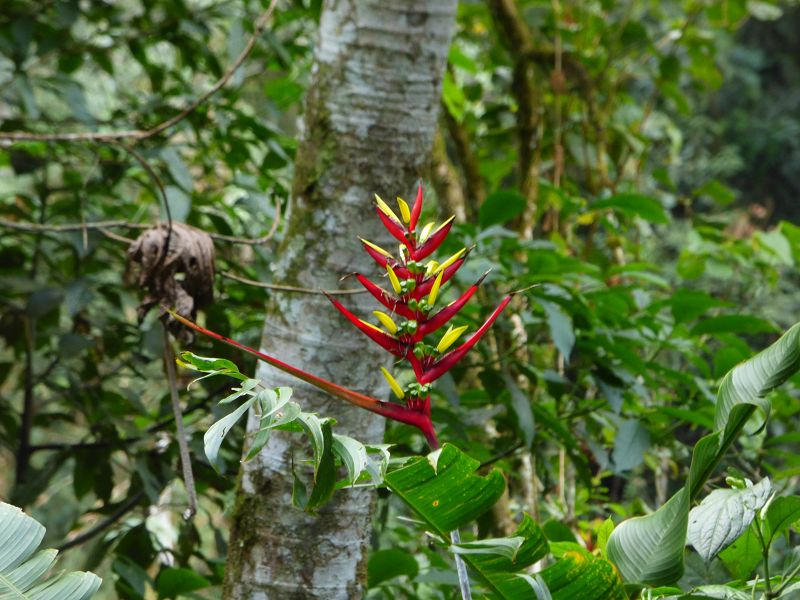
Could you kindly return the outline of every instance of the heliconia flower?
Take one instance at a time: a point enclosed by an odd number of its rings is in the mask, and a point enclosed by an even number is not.
[[[419,185],[414,205],[411,212],[411,216],[408,228],[410,232],[414,232],[418,223],[421,212],[423,201],[423,190],[422,185]]]
[[[429,316],[427,320],[420,325],[420,332],[424,335],[434,332],[450,320],[467,302],[474,294],[489,272],[488,270],[477,282],[468,288],[460,298],[450,303],[440,310],[433,316]],[[433,304],[429,299],[428,304],[432,306]],[[440,272],[440,277],[441,275],[445,272]],[[433,293],[433,287],[430,292]]]
[[[402,219],[404,223],[409,224],[411,219],[411,214],[410,209],[407,203],[403,199],[398,196],[397,199],[398,205],[400,209]]]
[[[375,310],[373,313],[378,319],[384,327],[390,334],[394,335],[399,329],[390,316],[380,311]]]
[[[444,273],[444,270],[439,270],[435,280],[432,286],[427,300],[430,307],[433,307],[437,298],[441,285]]]
[[[466,248],[463,248],[457,252],[440,264],[439,265],[434,272],[434,274],[444,270],[453,264],[466,252]]]
[[[383,375],[390,387],[390,388],[397,397],[398,399],[402,400],[405,395],[404,391],[393,376],[389,372],[385,367],[381,367],[381,371]]]
[[[450,322],[476,292],[488,272],[456,299],[437,311],[433,310],[443,288],[465,262],[472,248],[463,248],[441,262],[432,259],[423,265],[422,261],[439,249],[453,225],[453,216],[437,227],[430,222],[417,232],[423,205],[423,190],[420,184],[413,207],[397,196],[400,217],[376,194],[375,206],[378,216],[390,234],[401,243],[396,257],[379,245],[359,237],[365,251],[387,274],[392,290],[386,290],[359,273],[355,274],[359,282],[389,312],[373,311],[382,328],[356,316],[331,295],[325,294],[337,310],[365,335],[393,355],[408,362],[417,381],[403,388],[385,367],[380,369],[395,396],[405,404],[384,402],[345,388],[307,373],[260,352],[202,328],[175,314],[175,318],[198,331],[247,351],[268,363],[340,398],[391,419],[417,427],[433,449],[439,446],[431,419],[430,406],[430,388],[432,383],[456,365],[487,331],[513,297],[507,296],[476,331],[455,349],[450,349],[468,329],[468,325],[450,326],[434,346],[425,342],[425,338]]]
[[[387,264],[386,267],[387,271],[392,287],[396,294],[400,295],[402,290],[401,285],[397,276],[391,265]]]
[[[389,352],[397,356],[402,357],[406,354],[406,348],[407,344],[402,343],[394,337],[372,324],[360,319],[332,297],[328,295],[329,299],[338,310],[352,323],[367,336]]]
[[[377,206],[381,212],[398,223],[400,223],[400,220],[397,216],[387,204],[376,194],[374,195],[376,202]]]
[[[435,224],[434,222],[429,222],[424,226],[419,235],[419,242],[422,243],[427,239]]]
[[[454,221],[454,217],[451,217],[441,225],[434,231],[428,235],[422,236],[420,240],[421,245],[417,247],[412,256],[415,260],[421,260],[428,256],[437,250],[448,234]]]
[[[378,286],[361,274],[357,273],[355,275],[358,280],[372,296],[393,313],[396,313],[407,319],[412,319],[416,318],[415,313],[404,303],[390,294],[389,292]]]
[[[444,353],[461,335],[469,326],[464,326],[456,328],[450,326],[440,341],[436,348],[437,352]]]
[[[418,379],[420,384],[424,384],[431,383],[448,371],[471,349],[489,328],[513,297],[509,295],[497,307],[482,326],[467,340],[462,345],[446,354],[437,360],[429,367],[425,369],[422,377]]]

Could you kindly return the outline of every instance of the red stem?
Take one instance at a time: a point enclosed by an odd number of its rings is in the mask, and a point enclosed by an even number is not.
[[[338,398],[382,416],[393,420],[417,427],[431,444],[432,440],[438,444],[429,415],[422,411],[412,410],[404,406],[382,401],[349,389],[301,370],[280,360],[214,332],[204,328],[172,311],[168,311],[171,316],[186,326],[207,336],[232,346],[254,356],[276,368],[312,385]]]

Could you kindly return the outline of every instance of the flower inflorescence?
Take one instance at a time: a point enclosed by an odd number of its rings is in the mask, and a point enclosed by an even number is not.
[[[391,290],[385,289],[358,272],[354,275],[364,287],[387,311],[373,310],[377,325],[358,317],[332,297],[327,297],[341,313],[370,339],[395,356],[408,362],[414,373],[417,382],[402,387],[387,369],[380,368],[397,399],[405,401],[407,409],[419,413],[430,428],[430,398],[431,384],[457,364],[485,333],[509,302],[512,296],[507,296],[489,316],[483,325],[457,347],[453,347],[467,330],[467,326],[449,326],[435,343],[426,343],[425,337],[434,334],[450,322],[476,292],[486,273],[457,299],[442,307],[436,305],[443,287],[464,263],[469,253],[469,249],[463,248],[441,262],[429,258],[441,245],[453,225],[453,216],[437,226],[432,222],[418,228],[423,202],[423,190],[420,184],[412,209],[402,198],[397,198],[399,215],[376,194],[376,213],[390,234],[400,242],[397,257],[371,241],[361,239],[364,249],[386,273]]]

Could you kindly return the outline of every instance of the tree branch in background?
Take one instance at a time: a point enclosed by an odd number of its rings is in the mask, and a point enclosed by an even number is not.
[[[24,390],[23,408],[19,432],[19,445],[16,456],[15,482],[18,486],[27,482],[30,463],[30,457],[32,453],[30,440],[34,417],[34,397],[33,393],[34,383],[33,363],[34,341],[34,325],[29,317],[23,317],[25,345]]]
[[[46,233],[62,233],[86,230],[97,230],[111,238],[120,241],[129,243],[134,241],[120,236],[109,236],[105,229],[122,228],[140,230],[149,229],[153,226],[145,223],[134,223],[123,220],[114,220],[79,223],[55,224],[46,224],[19,222],[0,219],[0,228],[5,228],[33,234]],[[222,241],[235,244],[250,245],[262,245],[269,241],[275,234],[281,218],[280,202],[276,202],[276,216],[268,233],[258,238],[248,238],[231,236],[215,233],[207,233],[211,238],[217,241]]]
[[[486,197],[485,183],[481,174],[479,161],[473,151],[469,133],[462,123],[458,122],[450,113],[444,105],[442,109],[447,129],[455,148],[457,158],[464,174],[465,186],[464,193],[466,200],[467,218],[473,220],[477,215],[479,207]]]
[[[177,124],[188,116],[226,85],[237,70],[243,64],[254,48],[258,38],[263,32],[277,4],[277,0],[272,0],[266,11],[257,19],[253,33],[242,51],[218,81],[204,93],[177,114],[151,128],[144,130],[128,130],[112,132],[50,133],[37,133],[20,131],[10,132],[0,132],[0,140],[17,141],[88,141],[111,142],[117,140],[129,139],[134,141],[149,138],[157,135]]]
[[[520,191],[527,200],[528,210],[533,216],[527,220],[536,220],[538,211],[538,168],[534,168],[534,160],[541,142],[540,137],[536,135],[540,119],[540,98],[534,83],[533,70],[535,53],[532,33],[520,13],[515,0],[487,0],[494,21],[511,57],[513,64],[511,90],[517,105],[517,130],[519,151]],[[521,223],[521,228],[526,229]]]
[[[92,528],[70,540],[69,540],[57,547],[57,551],[61,552],[85,543],[110,527],[134,508],[144,498],[144,491],[139,491],[118,507],[112,514]]]
[[[315,289],[286,285],[267,283],[242,277],[228,271],[220,272],[221,276],[250,286],[278,291],[316,295],[350,295],[366,293],[366,289],[325,290]]]
[[[177,377],[175,367],[175,358],[170,341],[170,334],[165,322],[162,321],[164,341],[164,358],[170,392],[171,404],[176,426],[176,432],[183,478],[188,497],[188,506],[183,515],[184,520],[189,520],[197,513],[197,499],[196,488],[191,463],[191,458],[183,422],[183,415],[180,403],[177,386]]]
[[[467,219],[465,194],[461,183],[459,174],[447,155],[446,146],[441,128],[437,128],[432,149],[432,174],[431,178],[438,197],[444,205],[445,212],[456,217],[456,221],[464,223]]]

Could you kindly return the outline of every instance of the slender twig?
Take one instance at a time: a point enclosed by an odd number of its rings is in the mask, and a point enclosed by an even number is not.
[[[771,585],[769,567],[769,546],[762,532],[762,531],[758,514],[753,521],[758,538],[761,544],[765,581],[765,594],[766,598],[770,598],[774,597]]]
[[[191,459],[183,422],[183,416],[179,399],[175,366],[175,359],[172,347],[170,343],[170,336],[166,323],[162,323],[164,339],[164,357],[170,391],[171,404],[175,420],[178,446],[184,483],[188,496],[188,506],[183,514],[184,520],[189,520],[197,513],[197,497],[195,483],[191,463]]]
[[[123,220],[112,220],[81,223],[53,224],[45,224],[21,222],[0,219],[0,227],[33,234],[46,233],[62,233],[86,230],[98,230],[104,235],[117,241],[126,242],[134,241],[127,238],[105,230],[116,228],[142,230],[150,228],[154,226],[146,223],[135,223]],[[256,238],[248,238],[232,236],[216,233],[207,233],[213,240],[245,245],[262,245],[271,239],[276,232],[280,215],[280,208],[276,203],[276,219],[273,223],[270,230],[266,235]]]
[[[25,356],[23,409],[19,431],[19,445],[16,458],[15,481],[17,485],[25,483],[27,479],[30,464],[31,448],[30,440],[34,416],[34,396],[33,392],[34,384],[33,361],[34,343],[33,338],[34,334],[31,319],[27,317],[23,320],[26,352]]]
[[[775,596],[778,598],[788,584],[789,585],[792,581],[792,579],[800,573],[800,561],[788,574],[783,576],[783,581],[774,591]]]
[[[105,519],[87,531],[64,543],[56,548],[61,552],[82,544],[98,535],[107,529],[129,512],[141,501],[144,496],[144,491],[139,491],[122,504],[110,515]]]
[[[502,452],[490,458],[483,462],[479,465],[479,469],[481,469],[491,465],[513,454],[526,446],[523,442],[518,442]]]
[[[258,39],[263,32],[277,4],[277,0],[272,0],[266,11],[257,19],[253,33],[241,53],[217,82],[203,94],[193,101],[177,114],[151,128],[143,130],[142,129],[106,132],[52,133],[37,133],[21,131],[9,132],[0,132],[0,140],[17,141],[95,141],[106,142],[125,139],[140,140],[152,137],[159,134],[175,125],[187,117],[212,96],[225,86],[237,70],[246,60],[254,48]]]
[[[242,277],[227,271],[219,273],[224,277],[242,283],[256,287],[279,291],[320,295],[350,295],[366,293],[366,289],[325,290],[313,289],[287,285],[266,283]]]
[[[173,230],[173,222],[171,209],[163,182],[144,156],[131,146],[119,140],[114,140],[109,142],[118,146],[130,154],[140,165],[144,170],[160,193],[160,195],[167,220],[167,233],[165,237],[161,252],[155,265],[153,271],[158,272],[162,267],[168,256]]]

